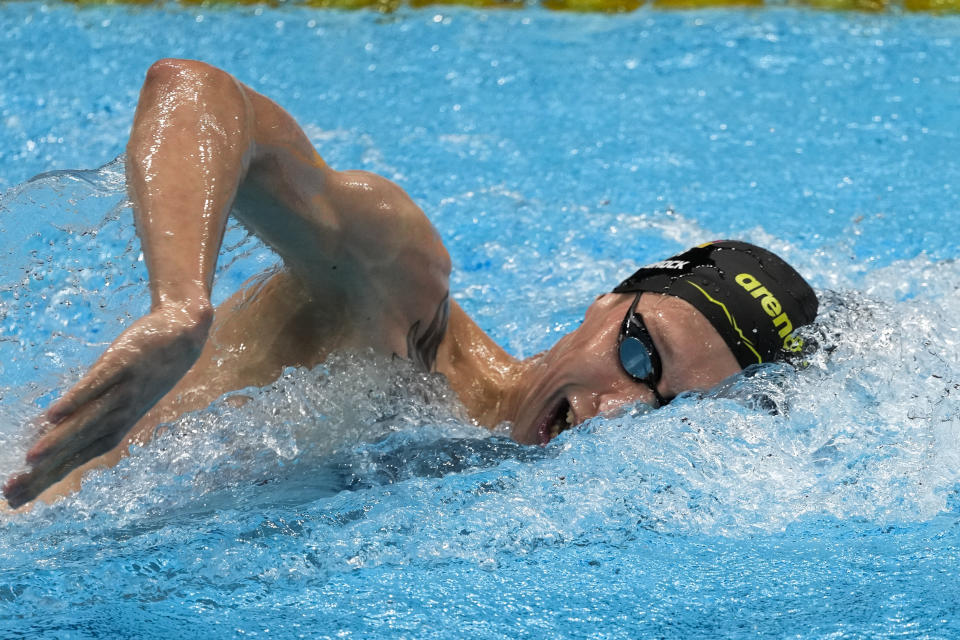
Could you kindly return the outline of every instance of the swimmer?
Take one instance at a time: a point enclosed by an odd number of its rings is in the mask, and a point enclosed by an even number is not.
[[[149,276],[151,310],[124,330],[74,386],[48,408],[38,422],[41,435],[27,454],[28,470],[10,476],[2,490],[11,508],[39,498],[48,501],[78,488],[85,470],[116,463],[132,444],[145,444],[157,425],[206,406],[229,391],[272,383],[287,366],[314,367],[335,350],[366,348],[411,359],[421,369],[443,373],[474,421],[488,427],[510,422],[514,439],[523,444],[544,444],[564,430],[619,407],[639,402],[659,407],[686,390],[707,390],[750,365],[785,358],[802,346],[794,331],[815,318],[818,299],[797,272],[771,253],[745,242],[710,242],[642,269],[591,304],[581,325],[546,352],[518,361],[503,350],[450,298],[450,257],[427,217],[401,188],[382,177],[362,171],[335,171],[324,162],[293,118],[275,103],[218,69],[196,61],[160,60],[147,71],[127,148],[127,186]],[[226,223],[230,212],[281,256],[283,266],[214,308],[209,298]]]

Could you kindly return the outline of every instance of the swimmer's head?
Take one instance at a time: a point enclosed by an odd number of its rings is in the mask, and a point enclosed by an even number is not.
[[[688,302],[705,316],[723,339],[742,368],[756,364],[784,359],[801,351],[804,343],[795,333],[796,329],[814,321],[818,307],[818,300],[812,288],[795,270],[775,254],[747,242],[723,240],[705,243],[672,257],[641,268],[614,289],[613,293],[631,293],[652,292],[678,297]]]
[[[660,407],[682,392],[710,389],[748,366],[778,360],[798,352],[803,346],[794,330],[813,321],[819,304],[812,289],[791,267],[770,252],[740,241],[719,241],[705,244],[641,269],[614,289],[613,293],[600,296],[588,308],[580,325],[527,363],[514,405],[512,436],[519,442],[544,444],[558,433],[593,417],[638,402]]]

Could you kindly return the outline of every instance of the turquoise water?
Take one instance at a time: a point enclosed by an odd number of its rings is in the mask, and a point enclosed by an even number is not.
[[[91,476],[80,494],[15,519],[0,515],[0,638],[100,638],[128,637],[585,638],[952,638],[960,635],[960,369],[957,326],[960,85],[960,18],[816,13],[788,9],[584,16],[530,10],[486,13],[440,8],[383,15],[283,9],[200,10],[103,8],[85,10],[26,2],[0,5],[0,239],[0,470],[17,469],[30,436],[25,424],[146,305],[144,272],[123,196],[122,158],[97,171],[58,173],[25,183],[40,171],[98,167],[121,154],[143,72],[159,56],[197,57],[219,64],[290,109],[331,165],[377,171],[399,182],[434,220],[454,259],[453,295],[515,355],[532,355],[575,326],[590,300],[641,264],[707,238],[740,237],[768,246],[793,262],[822,295],[822,321],[807,334],[822,346],[803,371],[774,366],[650,413],[638,407],[565,433],[548,447],[521,447],[468,423],[444,381],[366,354],[339,354],[314,371],[290,370],[241,409],[224,400],[174,423],[117,467]],[[215,291],[218,300],[275,260],[269,252],[233,228]]]

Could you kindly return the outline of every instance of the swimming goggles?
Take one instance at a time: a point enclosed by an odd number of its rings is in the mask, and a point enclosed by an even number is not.
[[[660,380],[662,372],[662,364],[660,356],[640,314],[636,312],[636,306],[644,292],[639,292],[625,315],[620,331],[618,341],[618,351],[621,368],[636,382],[646,385],[652,392],[659,406],[664,406],[669,402],[658,392],[656,385]]]

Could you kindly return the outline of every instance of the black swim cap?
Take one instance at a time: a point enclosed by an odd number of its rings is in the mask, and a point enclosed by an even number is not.
[[[811,323],[816,317],[818,301],[814,291],[794,269],[773,253],[746,242],[723,240],[703,244],[665,260],[643,267],[614,289],[614,294],[646,291],[676,296],[689,302],[707,318],[722,337],[742,367],[784,358],[803,349],[803,340],[793,334],[796,328]]]

